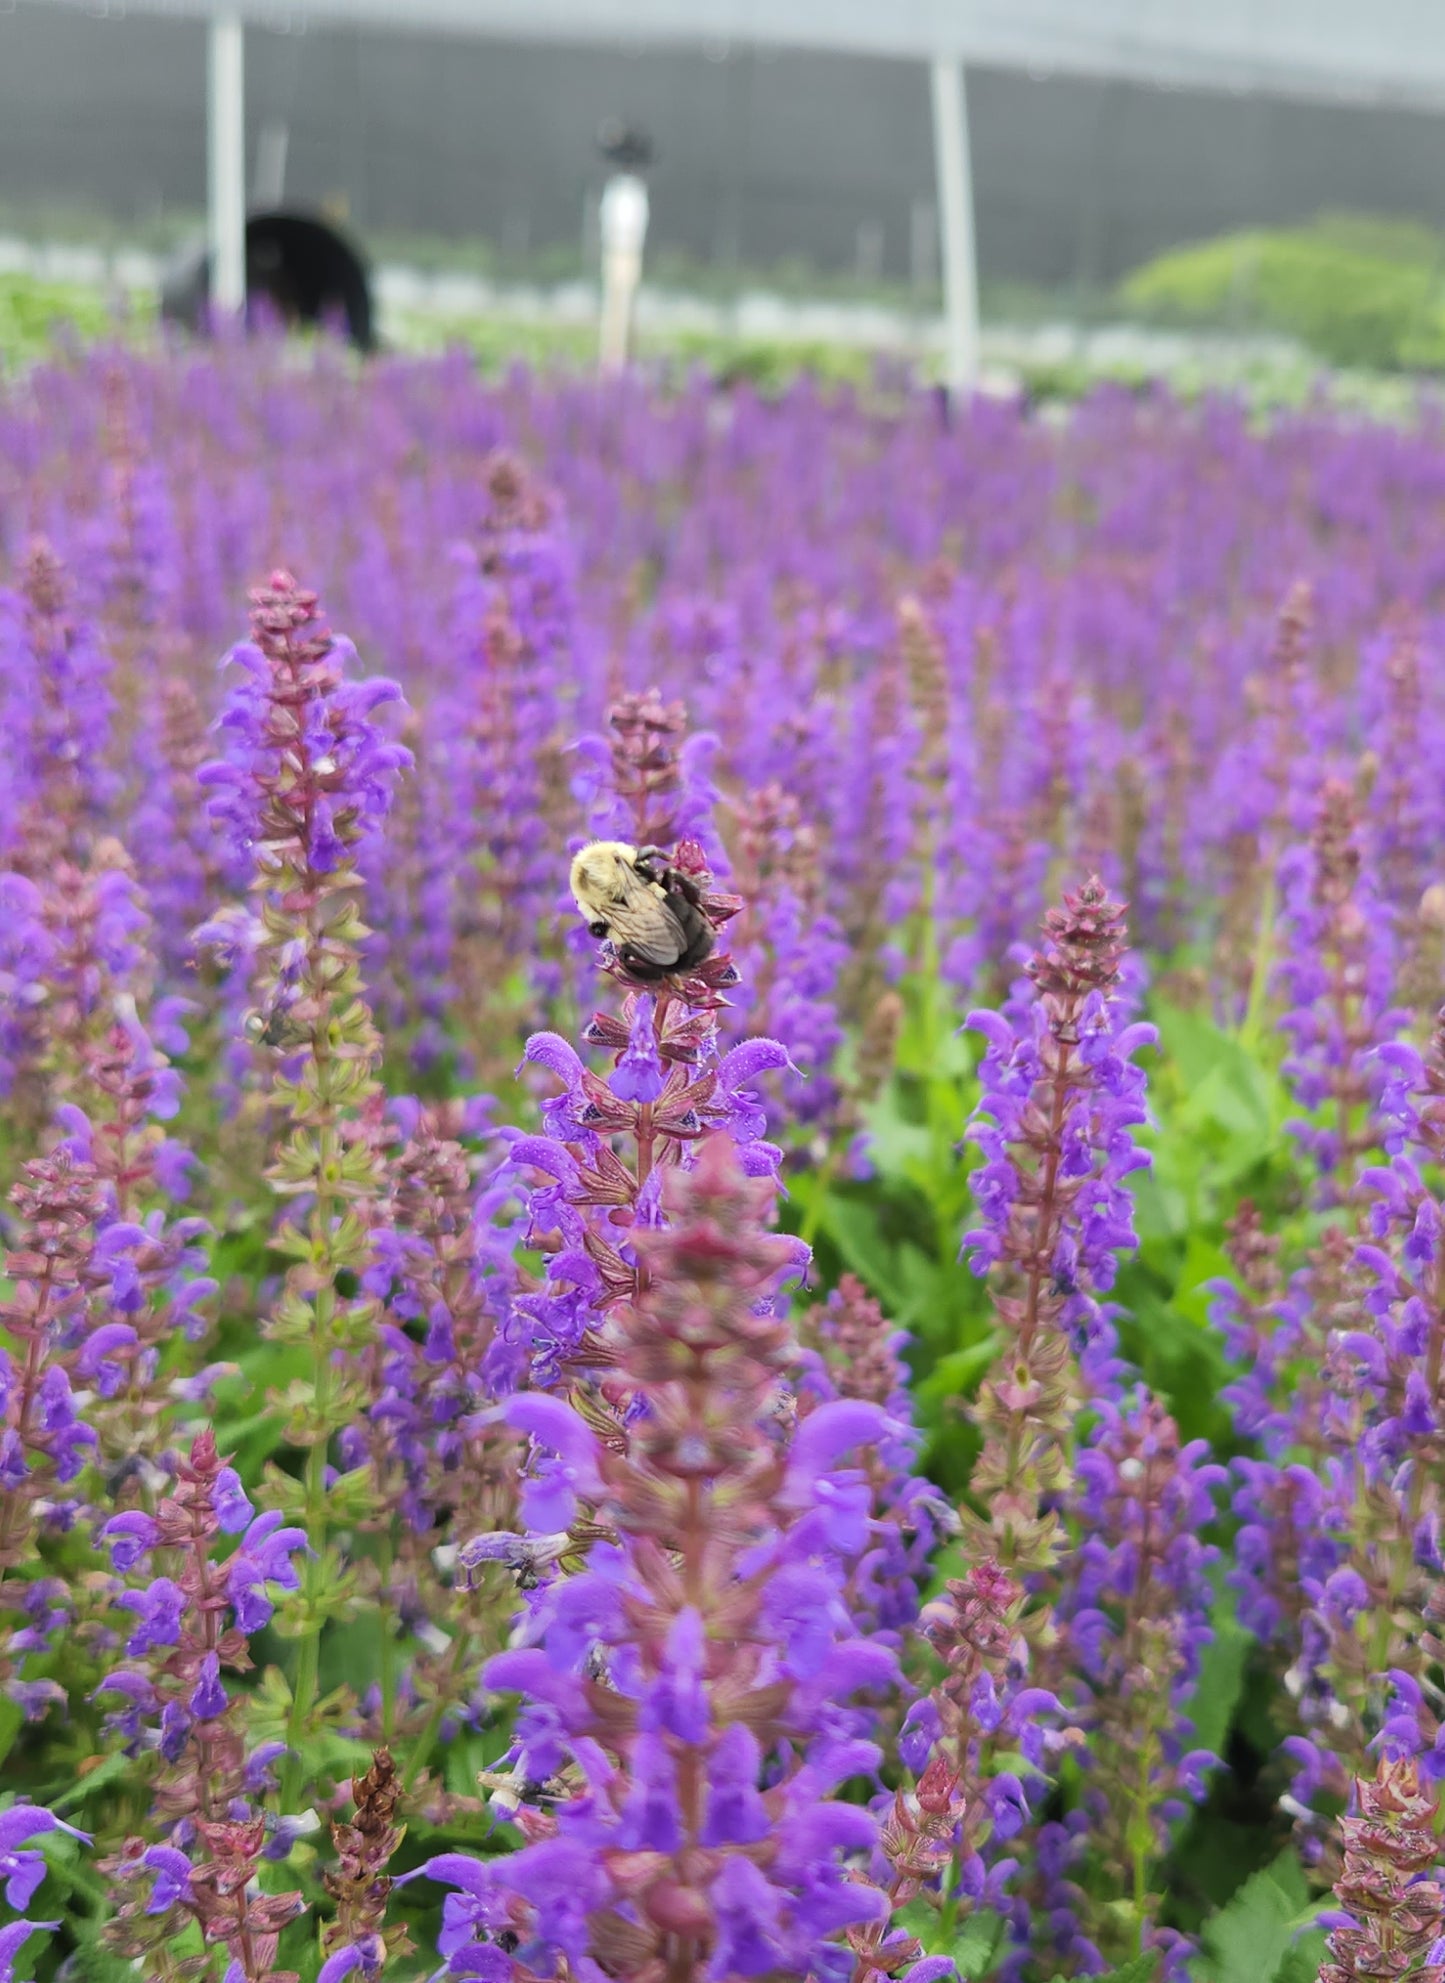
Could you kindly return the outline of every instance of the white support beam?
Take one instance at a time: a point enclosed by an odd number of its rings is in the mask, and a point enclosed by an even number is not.
[[[244,308],[246,296],[245,232],[246,216],[246,168],[244,98],[244,28],[239,11],[215,13],[208,24],[207,83],[208,232],[210,256],[210,304],[218,315],[238,315]]]
[[[933,130],[946,325],[945,380],[951,394],[971,392],[978,380],[980,345],[978,289],[972,177],[964,74],[961,60],[939,55],[931,63]]]
[[[208,18],[237,10],[250,22],[288,32],[345,22],[381,29],[590,44],[602,48],[733,44],[825,49],[918,62],[946,52],[982,68],[1103,77],[1194,90],[1244,91],[1331,102],[1445,108],[1445,14],[1437,0],[1191,0],[967,0],[645,0],[359,0],[127,0],[124,7],[89,2],[86,12]],[[27,6],[78,9],[82,0],[27,0]],[[0,0],[0,17],[13,10],[13,0]]]

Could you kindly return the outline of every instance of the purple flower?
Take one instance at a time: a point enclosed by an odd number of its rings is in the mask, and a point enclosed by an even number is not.
[[[198,1678],[189,1702],[190,1713],[198,1720],[209,1720],[224,1714],[228,1703],[228,1696],[220,1678],[219,1661],[215,1652],[205,1654],[201,1662]]]
[[[709,1974],[719,1979],[738,1974],[748,1976],[769,1973],[786,1965],[788,1952],[781,1924],[783,1895],[746,1858],[730,1857],[708,1896],[719,1922],[720,1933]]]
[[[706,1817],[701,1841],[708,1846],[753,1843],[768,1835],[770,1820],[757,1788],[761,1760],[756,1739],[742,1724],[735,1724],[724,1732],[712,1754]]]
[[[159,1530],[153,1518],[139,1511],[131,1511],[107,1520],[100,1530],[100,1538],[110,1549],[114,1566],[120,1572],[134,1567],[159,1542]]]
[[[42,1721],[52,1708],[64,1709],[68,1700],[66,1689],[58,1682],[48,1679],[27,1680],[13,1678],[4,1683],[4,1692],[9,1699],[20,1707],[25,1720],[31,1723]]]
[[[273,1511],[258,1516],[249,1526],[228,1566],[227,1587],[239,1627],[248,1633],[258,1630],[271,1618],[274,1609],[264,1587],[271,1583],[285,1590],[298,1590],[300,1579],[292,1557],[309,1547],[304,1529],[281,1526],[284,1517]]]
[[[1358,801],[1346,781],[1329,777],[1320,787],[1313,830],[1308,843],[1289,848],[1279,863],[1285,945],[1278,973],[1290,1005],[1281,1023],[1292,1050],[1282,1069],[1313,1117],[1290,1125],[1318,1169],[1317,1201],[1333,1205],[1350,1188],[1359,1159],[1378,1144],[1380,1132],[1373,1105],[1382,1085],[1374,1050],[1397,1030],[1404,1015],[1392,1006],[1396,966],[1393,918],[1360,865]]]
[[[631,1758],[631,1787],[620,1814],[617,1843],[624,1849],[676,1853],[681,1841],[676,1768],[667,1742],[657,1735],[643,1733],[634,1745]]]
[[[260,1744],[247,1758],[245,1768],[246,1787],[254,1796],[275,1788],[274,1764],[289,1752],[286,1744],[278,1739]]]
[[[126,1644],[126,1651],[134,1656],[159,1647],[174,1645],[179,1641],[182,1616],[186,1607],[185,1594],[173,1580],[159,1576],[143,1591],[124,1591],[119,1598],[120,1605],[137,1613],[137,1626]]]
[[[155,1875],[147,1913],[160,1914],[189,1898],[192,1867],[185,1853],[174,1847],[158,1845],[149,1848],[142,1854],[141,1864]]]
[[[663,1088],[663,1071],[653,1030],[654,1001],[644,994],[638,998],[631,1023],[627,1048],[618,1060],[609,1082],[613,1092],[621,1099],[638,1102],[654,1102]]]
[[[43,1807],[19,1803],[0,1813],[0,1878],[4,1879],[8,1906],[23,1911],[44,1880],[46,1868],[41,1852],[20,1850],[30,1838],[59,1831],[84,1843],[90,1843],[89,1835],[79,1831]]]
[[[234,1469],[225,1465],[218,1473],[213,1490],[212,1503],[219,1526],[224,1533],[235,1534],[244,1530],[254,1517],[254,1509]]]
[[[334,1952],[322,1965],[317,1977],[317,1983],[342,1983],[345,1978],[353,1976],[368,1979],[380,1977],[385,1959],[385,1947],[379,1936],[367,1935],[360,1941],[348,1944]]]
[[[387,813],[397,774],[412,761],[410,751],[386,738],[371,718],[378,707],[402,702],[398,685],[380,678],[360,684],[345,680],[345,665],[355,654],[349,642],[331,637],[317,611],[315,595],[302,591],[288,573],[277,572],[255,598],[259,644],[241,643],[226,658],[241,671],[218,725],[229,746],[227,755],[202,766],[196,775],[212,795],[206,804],[212,819],[228,831],[237,854],[246,858],[267,830],[261,810],[265,779],[278,773],[288,748],[308,785],[303,833],[305,857],[319,874],[332,873],[349,848],[373,832]],[[300,741],[293,742],[299,712]]]
[[[61,1924],[57,1921],[36,1921],[21,1919],[0,1928],[0,1983],[15,1983],[15,1963],[25,1943],[34,1933],[57,1931]]]

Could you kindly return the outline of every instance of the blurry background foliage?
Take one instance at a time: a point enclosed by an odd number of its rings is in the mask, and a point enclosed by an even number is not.
[[[1331,364],[1382,371],[1445,369],[1445,236],[1418,223],[1349,215],[1323,215],[1305,227],[1240,231],[1169,252],[1146,263],[1123,281],[1117,293],[1124,312],[1149,320],[1213,328],[1266,329],[1297,337]]]
[[[29,275],[0,273],[0,368],[28,364],[45,355],[63,333],[85,342],[115,332],[116,315],[101,290],[84,284],[44,280]],[[145,308],[134,314],[134,324],[149,323],[153,312]]]
[[[1263,406],[1298,405],[1323,390],[1385,418],[1407,416],[1416,409],[1415,389],[1445,370],[1445,236],[1420,223],[1336,213],[1299,227],[1239,231],[1171,250],[1136,269],[1111,290],[1063,299],[1013,283],[984,287],[986,358],[994,385],[1015,385],[1039,401],[1073,401],[1104,380],[1145,391],[1165,370],[1172,390],[1186,399],[1210,390],[1238,391]],[[925,355],[816,336],[644,325],[638,333],[638,360],[666,380],[700,365],[724,383],[741,380],[771,394],[805,373],[831,384],[868,385],[881,361],[895,377],[932,378],[933,360]],[[383,323],[386,343],[415,352],[461,346],[492,376],[519,362],[541,371],[590,369],[596,354],[592,323],[549,311],[545,284],[582,276],[581,268],[501,270],[478,243],[479,260],[464,258],[471,272],[539,285],[532,309],[397,310]],[[139,291],[121,305],[99,284],[0,270],[0,369],[23,368],[54,347],[59,333],[84,343],[109,334],[136,337],[153,329],[155,305]],[[780,299],[832,296],[894,309],[899,299],[883,284],[875,295],[795,269],[759,271],[757,281]],[[649,264],[649,279],[671,294],[707,296],[710,286],[674,253]],[[1128,346],[1127,328],[1201,336],[1197,349],[1187,343],[1164,364],[1158,351]],[[431,243],[432,255],[407,254],[408,265],[435,271],[444,245],[455,269],[460,245]],[[1229,351],[1209,339],[1277,339],[1278,351]],[[1048,324],[1061,334],[1061,348],[1044,348],[1032,334]],[[1108,348],[1087,341],[1101,326],[1125,330]],[[1075,338],[1055,320],[1062,313],[1074,320]],[[399,242],[369,244],[396,252]]]

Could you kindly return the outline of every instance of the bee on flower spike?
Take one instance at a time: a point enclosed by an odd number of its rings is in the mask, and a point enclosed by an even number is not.
[[[669,863],[666,854],[655,846],[638,849],[617,841],[598,841],[581,849],[572,862],[569,886],[592,936],[611,939],[619,962],[636,980],[655,981],[674,973],[694,970],[709,956],[715,941],[714,930],[701,911],[701,894],[694,882]]]

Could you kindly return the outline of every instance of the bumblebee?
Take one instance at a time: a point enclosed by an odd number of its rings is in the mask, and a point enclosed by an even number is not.
[[[668,862],[665,852],[652,846],[638,850],[622,842],[602,841],[588,844],[573,859],[570,877],[571,892],[592,936],[610,939],[619,962],[633,978],[648,982],[695,969],[711,954],[716,935],[701,911],[701,894],[695,883]]]

